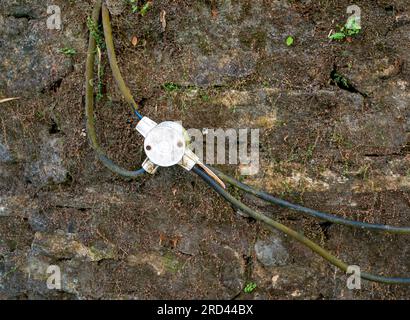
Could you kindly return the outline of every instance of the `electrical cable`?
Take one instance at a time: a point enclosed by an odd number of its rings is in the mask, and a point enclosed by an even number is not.
[[[270,218],[265,215],[254,210],[247,206],[227,192],[208,175],[197,166],[194,166],[193,171],[196,174],[201,178],[221,196],[235,207],[257,220],[263,222],[272,227],[284,233],[308,247],[333,265],[345,272],[347,271],[349,265],[333,255],[323,248],[300,233]],[[403,278],[387,277],[361,272],[360,277],[364,279],[376,282],[391,284],[410,284],[410,278]]]
[[[94,88],[93,84],[94,76],[94,66],[96,51],[96,41],[90,32],[89,41],[89,45],[87,54],[86,69],[86,87],[85,108],[87,128],[87,131],[90,143],[100,161],[109,169],[115,173],[125,177],[132,178],[138,177],[146,171],[142,168],[135,171],[130,171],[119,166],[106,156],[99,144],[98,141],[94,124]],[[92,18],[95,24],[98,24],[99,16],[100,15],[102,2],[99,0],[96,3],[92,14]]]
[[[410,227],[401,227],[379,224],[374,224],[347,219],[301,206],[273,196],[265,192],[258,190],[235,179],[212,167],[208,166],[208,168],[214,172],[219,178],[225,182],[234,186],[243,191],[251,194],[270,203],[274,204],[307,214],[308,215],[333,223],[368,230],[384,231],[385,232],[395,234],[410,234]]]
[[[112,29],[110,19],[109,11],[103,3],[102,8],[102,18],[104,33],[105,40],[107,52],[110,65],[114,78],[124,98],[130,105],[133,111],[140,120],[144,117],[137,111],[138,106],[133,97],[122,76],[120,70],[118,66],[113,40]]]
[[[320,246],[296,231],[286,226],[247,206],[224,190],[208,173],[204,171],[197,165],[191,170],[200,177],[228,202],[238,209],[246,213],[251,217],[268,225],[288,235],[308,247],[314,252],[321,256],[330,263],[345,272],[348,270],[348,264],[342,261]],[[308,214],[314,217],[318,218],[331,222],[364,229],[385,231],[390,233],[403,234],[410,234],[410,228],[404,227],[397,227],[378,224],[373,224],[349,220],[294,204],[275,197],[265,192],[256,189],[240,182],[214,168],[207,168],[211,170],[222,180],[244,191],[254,195],[268,202],[275,204]],[[96,42],[93,36],[90,34],[86,68],[86,106],[87,130],[90,142],[98,157],[107,168],[114,172],[126,177],[136,178],[146,171],[144,169],[130,171],[117,165],[107,157],[98,143],[97,137],[94,125],[94,92],[93,87],[95,54],[96,50]],[[111,68],[116,82],[121,92],[125,99],[131,106],[133,111],[140,120],[142,117],[137,110],[137,105],[123,79],[116,58],[108,9],[103,5],[101,0],[97,0],[93,11],[92,18],[94,23],[98,23],[100,13],[102,10],[102,18],[107,51]],[[385,277],[368,273],[360,273],[361,278],[377,282],[392,284],[410,284],[410,278],[403,278]]]

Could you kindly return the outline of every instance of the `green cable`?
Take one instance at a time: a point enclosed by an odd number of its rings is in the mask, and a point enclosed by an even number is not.
[[[223,181],[234,186],[243,191],[254,195],[259,198],[271,203],[297,211],[302,212],[309,215],[332,223],[349,226],[351,227],[369,230],[382,231],[394,234],[410,234],[410,227],[399,227],[387,225],[362,222],[347,219],[315,210],[291,203],[282,199],[275,197],[265,192],[258,190],[235,179],[214,168],[208,167],[211,170]]]
[[[332,264],[340,269],[344,272],[347,272],[348,266],[350,266],[323,248],[300,233],[270,218],[265,215],[254,210],[244,204],[230,194],[218,184],[208,175],[198,167],[196,166],[191,170],[199,176],[219,194],[236,208],[244,212],[256,220],[261,221],[274,228],[288,235],[306,246]],[[362,272],[359,276],[364,279],[376,282],[391,284],[410,284],[410,278],[399,278],[385,277]]]
[[[119,69],[115,52],[113,40],[112,29],[110,21],[109,11],[103,3],[102,8],[102,17],[104,33],[105,40],[108,57],[111,69],[115,80],[125,100],[129,103],[132,108],[132,111],[136,114],[139,119],[142,119],[142,115],[137,112],[138,106],[133,97],[123,78]]]
[[[89,40],[89,45],[87,54],[86,69],[86,87],[85,108],[87,127],[87,131],[90,143],[100,161],[110,170],[124,177],[133,178],[139,177],[146,170],[141,169],[134,171],[130,171],[119,166],[106,156],[106,155],[100,146],[98,142],[94,124],[95,121],[94,116],[94,88],[93,84],[94,76],[94,66],[96,50],[96,42],[93,36],[90,33]],[[92,15],[92,19],[96,25],[99,19],[99,16],[101,11],[102,1],[98,0],[95,5]]]
[[[235,207],[243,211],[255,219],[263,222],[272,227],[285,233],[303,244],[343,271],[347,271],[348,265],[306,237],[290,228],[248,207],[228,193],[203,171],[195,166],[192,170],[197,174],[217,192]],[[111,170],[121,175],[129,177],[135,177],[140,175],[145,170],[129,171],[118,166],[109,159],[106,156],[98,143],[95,130],[93,109],[94,103],[93,82],[96,45],[95,39],[90,34],[86,71],[86,106],[87,128],[91,145],[96,152],[100,160]],[[94,8],[92,18],[95,23],[98,22],[100,12],[102,6],[104,31],[111,68],[115,79],[126,101],[131,104],[132,108],[136,112],[137,105],[134,100],[121,75],[116,59],[114,50],[108,10],[102,5],[101,0],[98,0]],[[410,279],[406,278],[396,278],[384,277],[367,273],[361,273],[361,278],[373,281],[394,284],[410,284]],[[244,188],[244,185],[230,177],[218,172],[218,176],[222,179],[232,184],[245,191],[252,192],[252,187]],[[255,190],[255,195],[262,193]]]

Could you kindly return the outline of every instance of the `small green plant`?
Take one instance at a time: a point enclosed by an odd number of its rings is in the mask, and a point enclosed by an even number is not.
[[[4,279],[8,277],[8,276],[14,274],[17,270],[18,272],[18,268],[15,266],[13,267],[9,270],[7,272],[3,273],[2,278]]]
[[[306,161],[310,161],[313,157],[314,152],[316,147],[316,144],[312,144],[308,146],[306,153]]]
[[[281,191],[281,196],[286,196],[291,195],[294,191],[292,186],[290,182],[286,181],[282,181],[281,183],[282,193]]]
[[[75,55],[77,53],[75,49],[74,48],[66,47],[61,49],[60,48],[59,52],[69,57],[71,57]]]
[[[170,82],[168,83],[163,84],[163,89],[168,92],[173,92],[178,90],[182,87],[181,86],[175,83]]]
[[[350,164],[349,160],[344,160],[343,165],[342,175],[347,178],[347,176],[348,178],[350,174],[351,162]]]
[[[35,117],[39,120],[43,120],[45,117],[45,113],[42,111],[36,111],[35,113]]]
[[[288,47],[293,45],[294,43],[294,38],[292,36],[288,36],[286,40],[286,44]]]
[[[146,2],[145,4],[139,5],[139,0],[128,0],[128,1],[131,6],[132,13],[138,13],[142,16],[145,16],[151,7],[152,3],[151,1]]]
[[[139,0],[128,0],[128,1],[131,6],[132,13],[134,13],[138,11],[139,10],[138,1]]]
[[[351,82],[349,79],[335,69],[331,72],[331,73],[330,77],[332,82],[340,88],[347,91],[356,93],[360,93]]]
[[[255,290],[257,286],[256,283],[252,282],[249,283],[245,286],[244,291],[246,293],[251,293]]]
[[[336,71],[331,75],[332,80],[336,83],[334,84],[336,84],[343,87],[349,87],[349,80],[344,76]]]
[[[364,165],[362,165],[357,172],[357,176],[364,180],[367,180],[369,176],[370,170],[370,165],[366,164]]]
[[[210,101],[210,97],[207,93],[203,93],[199,96],[201,97],[202,101],[206,102]]]
[[[331,138],[331,142],[335,144],[338,148],[345,148],[349,149],[353,148],[353,146],[352,142],[347,139],[342,133],[334,131]]]
[[[104,84],[102,79],[104,75],[104,67],[101,62],[101,60],[99,60],[98,69],[98,77],[97,92],[96,97],[97,101],[99,101],[103,98],[103,94]]]
[[[140,16],[145,16],[148,11],[149,10],[151,6],[151,2],[146,2],[148,3],[145,3],[142,7],[139,12],[142,15]]]
[[[97,68],[98,68],[97,75],[98,78],[96,99],[99,101],[103,98],[103,91],[104,83],[103,85],[104,68],[102,60],[102,52],[105,48],[105,44],[103,32],[101,26],[95,23],[91,17],[88,17],[87,22],[87,26],[91,35],[94,39],[98,48],[96,50],[98,55]]]
[[[103,32],[100,26],[94,22],[94,20],[90,17],[88,17],[87,20],[87,26],[89,30],[91,35],[95,40],[98,48],[103,49],[105,48],[105,44],[104,39]]]
[[[361,29],[361,27],[357,19],[353,17],[354,18],[349,19],[347,23],[339,30],[341,31],[329,35],[329,39],[334,40],[342,40],[348,37],[352,37],[360,33]]]

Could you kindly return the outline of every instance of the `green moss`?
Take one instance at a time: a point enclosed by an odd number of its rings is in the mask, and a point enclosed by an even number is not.
[[[10,251],[15,251],[17,248],[18,244],[16,240],[10,239],[12,240],[6,240],[6,243]]]
[[[240,32],[239,37],[239,39],[242,45],[248,49],[264,49],[266,45],[267,41],[267,38],[266,31],[261,29],[256,29],[250,28]]]
[[[167,92],[173,92],[181,89],[181,86],[175,83],[169,82],[162,85],[163,89]]]
[[[98,261],[103,259],[104,258],[104,254],[99,250],[93,246],[92,246],[90,247],[89,248],[89,249],[93,259],[94,260]]]
[[[94,246],[90,246],[89,248],[89,252],[93,261],[98,261],[106,259],[114,259],[116,256],[114,248],[108,248],[103,250]]]
[[[247,18],[251,15],[252,7],[252,3],[251,1],[247,1],[242,4],[240,15],[240,20],[241,22]]]
[[[315,144],[310,144],[312,145],[309,145],[307,149],[305,159],[306,157],[306,161],[310,161],[313,157],[313,156],[316,146]]]
[[[211,53],[212,51],[211,45],[209,41],[205,35],[205,37],[200,35],[198,35],[197,39],[197,43],[198,47],[203,53],[207,55]]]
[[[335,84],[342,88],[348,89],[351,86],[348,79],[346,77],[334,70],[331,74],[331,78]]]
[[[70,47],[65,47],[61,49],[60,48],[59,52],[69,57],[72,57],[77,53],[75,49]]]
[[[91,17],[88,17],[87,22],[87,26],[91,35],[95,40],[97,45],[100,49],[104,49],[105,47],[104,35],[103,34],[102,27],[96,23],[95,23]]]
[[[164,266],[167,271],[172,273],[176,273],[182,268],[182,264],[171,252],[167,252],[162,258],[162,262]]]
[[[210,100],[211,99],[209,94],[205,92],[201,92],[200,97],[203,102],[209,102]]]
[[[138,13],[142,16],[145,16],[148,12],[150,9],[152,5],[152,2],[150,1],[143,3],[145,1],[133,0],[127,0],[127,1],[131,7],[132,14],[133,13]],[[141,4],[138,3],[142,2],[141,3]]]
[[[334,131],[332,136],[331,139],[331,140],[337,147],[342,148],[347,148],[349,149],[353,147],[353,143],[350,141],[343,135],[342,134],[335,131]]]
[[[44,111],[39,110],[35,112],[35,116],[37,120],[43,120],[45,119],[45,115]]]
[[[10,268],[10,270],[9,270],[3,274],[3,278],[7,278],[9,276],[15,273],[18,269],[15,265],[14,267]]]
[[[369,178],[370,170],[370,165],[366,164],[360,167],[357,173],[357,176],[362,179],[365,180],[367,180]]]

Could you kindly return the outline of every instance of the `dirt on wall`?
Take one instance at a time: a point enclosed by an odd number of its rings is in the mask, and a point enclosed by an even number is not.
[[[62,30],[47,30],[49,1],[0,0],[0,98],[21,97],[0,105],[0,299],[193,299],[409,299],[409,286],[384,285],[363,281],[361,290],[347,290],[345,275],[304,247],[284,235],[238,213],[194,175],[176,167],[161,170],[153,176],[147,174],[136,180],[127,180],[113,174],[98,162],[87,141],[84,112],[85,63],[88,40],[87,18],[91,13],[94,1],[52,1],[61,8]],[[256,128],[260,130],[260,169],[258,174],[241,178],[251,185],[300,204],[361,221],[410,226],[410,4],[403,0],[367,0],[354,2],[361,8],[362,28],[359,34],[344,41],[332,41],[327,38],[347,21],[349,1],[154,0],[145,15],[134,11],[127,1],[111,0],[106,2],[111,12],[115,46],[122,74],[140,106],[141,113],[157,121],[181,120],[186,128]],[[233,189],[228,189],[244,201],[279,221],[302,232],[347,262],[377,274],[410,276],[409,236],[388,235],[348,228],[314,219],[289,210],[267,204]],[[127,168],[138,168],[145,157],[141,139],[135,130],[136,121],[116,87],[103,51],[102,97],[96,105],[96,125],[100,142],[111,158]],[[49,265],[58,265],[62,273],[62,290],[48,290],[46,283]],[[240,177],[237,165],[220,165],[220,169]],[[257,289],[245,294],[243,287],[254,282]],[[294,41],[289,47],[285,42],[290,35]]]

